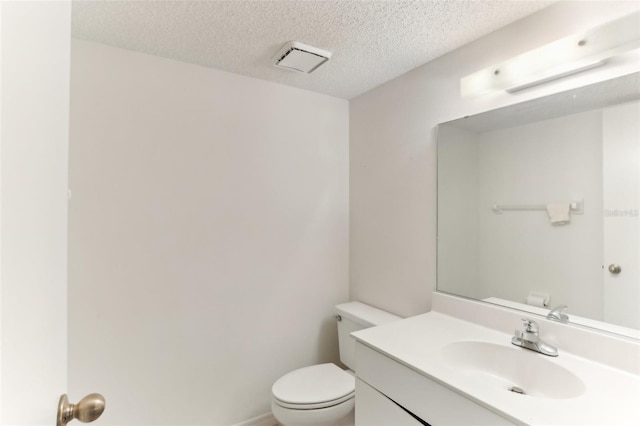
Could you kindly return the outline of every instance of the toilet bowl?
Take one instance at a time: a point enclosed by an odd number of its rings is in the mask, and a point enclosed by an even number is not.
[[[295,425],[331,426],[341,424],[345,418],[352,414],[355,404],[355,378],[352,372],[343,370],[333,363],[327,363],[298,369],[283,376],[272,387],[272,413],[284,426]]]
[[[355,374],[350,370],[344,370],[331,362],[298,369],[286,374],[276,381],[272,388],[272,413],[283,426],[352,426],[355,403]],[[336,306],[340,355],[341,362],[351,369],[355,368],[355,340],[349,333],[362,329],[401,319],[401,318],[386,312],[359,302],[350,302]]]

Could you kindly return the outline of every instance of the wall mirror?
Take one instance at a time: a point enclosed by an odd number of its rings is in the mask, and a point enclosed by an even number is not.
[[[438,204],[437,289],[441,291],[542,315],[559,305],[567,305],[568,321],[640,339],[640,73],[635,73],[614,79],[438,125]]]

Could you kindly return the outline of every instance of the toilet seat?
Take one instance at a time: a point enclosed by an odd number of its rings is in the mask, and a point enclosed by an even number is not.
[[[335,400],[322,402],[311,404],[294,404],[283,402],[274,397],[274,403],[284,408],[292,409],[296,410],[309,410],[320,409],[330,407],[337,405],[354,398],[355,392],[341,398]]]
[[[303,368],[288,373],[275,382],[272,388],[272,392],[275,403],[282,407],[292,409],[307,410],[324,408],[340,404],[354,397],[355,391],[355,380],[353,376],[332,363],[326,363]]]

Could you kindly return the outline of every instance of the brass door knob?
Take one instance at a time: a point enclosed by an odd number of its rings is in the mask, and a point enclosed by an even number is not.
[[[86,396],[76,404],[69,404],[67,395],[63,394],[60,399],[58,409],[57,426],[64,426],[73,419],[77,419],[82,422],[91,422],[97,419],[103,412],[105,408],[105,400],[103,396],[97,393],[93,393]]]
[[[609,264],[608,270],[610,273],[616,275],[620,273],[621,272],[621,268],[620,266],[615,264],[611,264],[610,266]]]

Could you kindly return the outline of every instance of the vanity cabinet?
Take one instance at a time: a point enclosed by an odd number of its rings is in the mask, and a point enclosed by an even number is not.
[[[356,380],[356,388],[357,402],[355,410],[356,424],[369,426],[374,425],[415,426],[419,426],[423,425],[400,406],[378,391],[360,379]]]
[[[428,424],[432,426],[449,425],[461,425],[490,426],[513,425],[514,423],[461,395],[360,342],[356,346],[357,383],[356,392],[356,411],[355,420],[356,426],[408,426]]]

